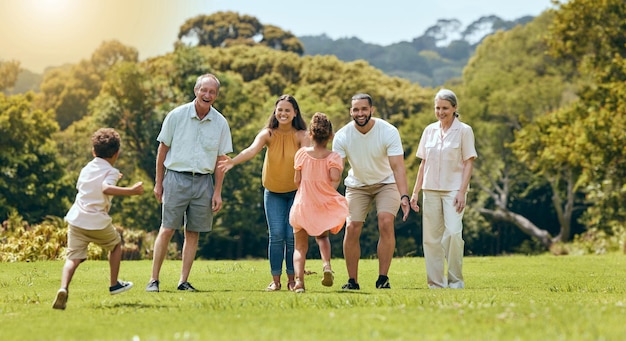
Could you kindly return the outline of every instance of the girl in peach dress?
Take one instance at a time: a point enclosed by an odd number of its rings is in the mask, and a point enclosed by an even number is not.
[[[294,291],[298,293],[304,292],[304,272],[309,236],[315,236],[320,252],[323,263],[323,275],[322,286],[333,286],[334,277],[330,262],[331,258],[331,250],[329,236],[329,232],[336,234],[342,229],[348,215],[348,206],[346,198],[336,190],[340,182],[343,169],[343,163],[339,154],[328,149],[327,145],[333,134],[331,123],[325,114],[317,112],[312,118],[309,130],[309,135],[313,146],[299,149],[296,153],[294,161],[295,174],[294,180],[298,188],[290,213],[290,223],[293,227],[295,243],[294,258],[294,266],[296,281]]]

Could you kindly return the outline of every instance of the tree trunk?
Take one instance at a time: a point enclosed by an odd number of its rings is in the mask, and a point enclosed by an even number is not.
[[[507,210],[499,209],[493,210],[482,208],[478,211],[483,214],[492,216],[493,218],[512,223],[525,233],[537,239],[548,249],[555,241],[550,235],[548,231],[539,228],[529,220],[523,216]]]

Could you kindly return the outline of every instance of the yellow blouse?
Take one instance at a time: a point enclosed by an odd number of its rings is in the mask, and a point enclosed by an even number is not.
[[[271,132],[270,141],[266,151],[262,173],[262,182],[264,187],[271,192],[280,193],[285,193],[297,190],[294,180],[295,171],[294,168],[294,158],[295,154],[300,147],[296,134],[296,130],[291,130],[288,132],[282,132],[276,129]]]

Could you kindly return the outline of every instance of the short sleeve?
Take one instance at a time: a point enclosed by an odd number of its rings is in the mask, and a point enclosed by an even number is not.
[[[392,156],[403,155],[404,153],[400,135],[398,130],[393,126],[389,124],[389,132],[385,135],[388,137],[387,142],[387,156]]]
[[[462,153],[463,161],[469,160],[469,159],[477,157],[477,153],[475,147],[475,140],[473,130],[470,126],[466,125],[462,132]]]
[[[166,146],[170,147],[172,142],[173,136],[173,132],[175,129],[175,127],[173,127],[175,120],[171,120],[172,114],[171,116],[172,112],[170,112],[165,118],[162,124],[161,130],[158,136],[157,137],[157,141],[164,143]]]
[[[296,153],[294,157],[294,169],[297,170],[301,170],[304,162],[305,156],[306,153],[305,148],[300,148]]]
[[[336,168],[340,170],[340,172],[343,171],[344,165],[344,163],[342,157],[336,152],[332,152],[328,159],[328,168]]]
[[[118,180],[119,180],[120,174],[119,170],[115,168],[112,168],[106,175],[106,176],[103,180],[103,187],[106,183],[106,185],[115,186]]]
[[[345,150],[344,143],[346,132],[347,126],[342,128],[335,134],[335,135],[332,142],[332,150],[337,153],[341,158],[345,158],[347,154]]]

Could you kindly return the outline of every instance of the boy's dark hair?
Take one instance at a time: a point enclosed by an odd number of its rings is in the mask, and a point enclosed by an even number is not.
[[[111,158],[114,154],[118,152],[120,147],[120,135],[112,128],[99,128],[92,136],[92,144],[94,152],[97,157],[104,158]]]

